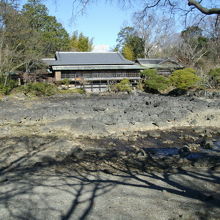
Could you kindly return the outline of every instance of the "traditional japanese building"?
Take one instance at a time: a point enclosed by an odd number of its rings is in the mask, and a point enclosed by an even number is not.
[[[168,75],[172,73],[175,70],[184,68],[183,66],[174,60],[167,58],[169,59],[146,59],[142,58],[144,59],[137,59],[137,63],[141,65],[144,69],[157,69],[158,73],[162,75]]]
[[[65,79],[69,79],[75,87],[81,87],[82,85],[88,89],[102,91],[107,89],[110,84],[117,82],[125,78],[129,79],[132,85],[136,85],[140,78],[140,70],[144,68],[137,63],[128,60],[123,57],[120,53],[116,52],[97,53],[95,52],[56,52],[55,58],[51,59],[43,59],[43,62],[47,64],[50,70],[54,77],[55,81],[59,81]]]

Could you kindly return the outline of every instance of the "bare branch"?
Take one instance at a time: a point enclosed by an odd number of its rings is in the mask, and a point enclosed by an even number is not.
[[[202,1],[199,2],[195,0],[188,0],[188,4],[189,6],[193,6],[198,9],[198,10],[204,14],[208,15],[215,14],[220,14],[220,8],[213,8],[209,9],[204,7],[199,3]]]

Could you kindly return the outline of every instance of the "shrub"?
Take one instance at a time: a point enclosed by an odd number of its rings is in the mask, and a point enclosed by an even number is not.
[[[142,81],[139,81],[137,84],[136,89],[140,91],[144,91],[144,86]]]
[[[217,88],[220,87],[220,68],[214,68],[216,69],[211,69],[208,74],[209,78],[209,80],[212,86]]]
[[[12,90],[16,87],[17,87],[17,83],[16,81],[11,79],[4,75],[1,75],[0,78],[0,94],[7,95],[9,95]]]
[[[65,79],[58,81],[55,82],[57,86],[58,85],[64,85],[68,86],[70,83],[71,82],[70,79],[65,78]]]
[[[186,69],[177,70],[172,73],[170,77],[170,80],[173,86],[179,89],[183,89],[187,90],[187,89],[195,87],[196,85],[200,80],[200,79],[195,73],[196,71],[194,69],[190,68],[184,68]]]
[[[156,75],[157,74],[157,70],[155,69],[147,69],[141,72],[141,77],[145,79],[149,79],[147,78],[152,77]]]
[[[158,92],[162,91],[168,88],[170,84],[170,82],[168,78],[164,76],[157,74],[157,70],[153,69],[147,69],[142,72],[142,76],[144,79],[144,87],[145,91]]]
[[[34,82],[36,83],[30,83],[26,85],[20,87],[19,90],[25,92],[23,93],[37,96],[48,96],[53,95],[59,92],[58,91],[58,90],[56,86],[51,84],[39,82]]]
[[[114,85],[112,85],[111,89],[113,90],[111,91],[120,92],[130,92],[132,89],[131,83],[130,83],[129,79],[124,79],[122,80],[118,83]]]

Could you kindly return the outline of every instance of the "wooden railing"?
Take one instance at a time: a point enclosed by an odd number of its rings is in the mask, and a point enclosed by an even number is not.
[[[85,79],[90,78],[97,78],[101,79],[108,78],[125,78],[136,77],[140,77],[140,74],[138,73],[90,73],[92,74],[86,73],[81,74],[71,73],[62,73],[61,78],[81,78]]]

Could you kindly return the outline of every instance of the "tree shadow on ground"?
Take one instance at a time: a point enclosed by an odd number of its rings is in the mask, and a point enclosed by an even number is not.
[[[190,169],[178,166],[174,169],[172,164],[168,165],[166,160],[157,160],[149,154],[144,160],[136,157],[125,157],[121,158],[117,154],[108,152],[104,155],[85,154],[82,159],[78,159],[73,156],[68,157],[61,161],[48,161],[29,166],[25,163],[38,152],[43,150],[45,145],[43,144],[37,150],[28,152],[6,166],[0,169],[1,178],[0,191],[0,219],[19,219],[23,220],[54,219],[66,220],[71,219],[86,219],[92,216],[97,219],[104,219],[100,212],[105,215],[105,208],[101,212],[98,206],[102,206],[111,195],[121,195],[121,190],[117,191],[119,187],[125,188],[128,198],[141,197],[147,203],[149,190],[153,195],[161,193],[161,197],[171,198],[181,206],[187,201],[188,203],[184,209],[191,209],[192,215],[197,215],[198,219],[217,219],[220,213],[220,173],[216,171],[216,168],[206,170],[191,168]],[[120,200],[119,208],[128,203],[124,200]],[[47,138],[44,143],[54,142],[54,138]],[[29,141],[24,141],[28,148],[31,145]],[[164,206],[160,209],[166,209],[166,205],[162,202]],[[180,216],[172,219],[184,219]],[[142,195],[138,194],[138,190],[142,192]],[[178,199],[185,199],[182,203]],[[112,215],[117,215],[117,213],[112,213]],[[141,215],[139,219],[144,219]]]

